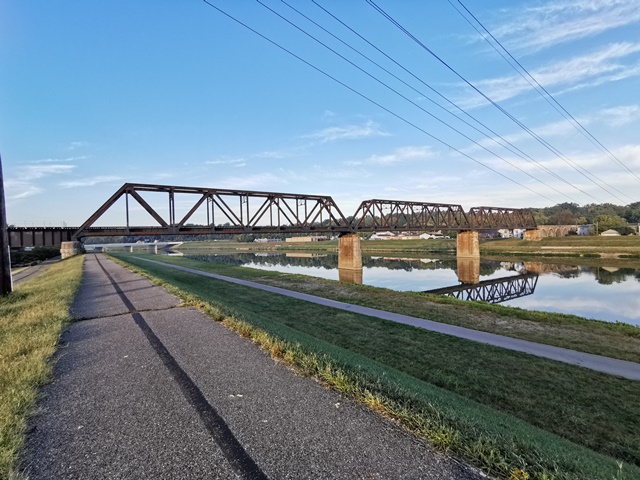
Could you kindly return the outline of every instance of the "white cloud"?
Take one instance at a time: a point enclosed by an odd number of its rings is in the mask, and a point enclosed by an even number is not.
[[[6,197],[8,204],[10,204],[15,201],[30,197],[41,193],[43,189],[27,182],[16,180],[6,179],[4,183]]]
[[[88,142],[82,141],[72,141],[67,148],[67,150],[71,151],[88,146],[89,144]]]
[[[75,157],[57,158],[48,158],[40,159],[28,162],[30,164],[35,164],[58,163],[69,163],[84,160],[90,158],[87,156],[73,156]]]
[[[121,177],[113,176],[97,176],[93,177],[61,182],[58,185],[63,188],[70,188],[87,187],[94,186],[99,184],[117,182],[122,181]]]
[[[571,58],[560,60],[546,66],[531,71],[532,76],[542,85],[546,88],[557,87],[569,87],[561,93],[578,88],[598,85],[640,75],[640,66],[636,64],[630,65],[625,64],[619,60],[640,52],[640,43],[621,42],[609,44],[598,50]],[[473,83],[490,98],[497,102],[509,99],[526,92],[530,92],[532,87],[518,74],[477,81]],[[474,97],[462,102],[463,106],[469,107],[483,105],[487,101],[474,94]]]
[[[340,127],[330,127],[305,136],[307,138],[316,139],[323,143],[331,142],[341,140],[352,140],[359,139],[382,136],[388,136],[389,134],[381,130],[375,122],[370,121],[361,125],[351,125]]]
[[[626,105],[605,109],[600,112],[600,120],[610,126],[618,127],[640,120],[640,105]]]
[[[206,161],[205,163],[208,165],[230,165],[236,167],[242,167],[246,166],[246,160],[243,158],[238,158],[236,159],[223,159]]]
[[[19,175],[21,180],[26,181],[39,179],[47,176],[68,173],[75,169],[76,165],[38,164],[40,165],[27,165],[19,168]]]
[[[389,165],[418,160],[424,160],[433,157],[434,153],[429,146],[408,146],[404,147],[400,147],[390,154],[382,155],[373,155],[367,159],[367,163],[382,165]]]
[[[220,188],[227,188],[266,191],[271,191],[275,187],[288,183],[282,176],[271,173],[260,173],[255,175],[242,176],[228,177],[216,182],[217,186]]]
[[[521,7],[500,12],[501,18],[509,18],[508,22],[493,28],[491,33],[506,42],[507,48],[517,49],[524,52],[534,52],[563,43],[594,36],[603,32],[640,22],[640,11],[637,0],[552,0],[532,7]]]

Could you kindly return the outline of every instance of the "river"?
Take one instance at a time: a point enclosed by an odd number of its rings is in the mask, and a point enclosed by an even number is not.
[[[495,260],[481,259],[478,265],[472,265],[471,270],[476,272],[470,280],[467,272],[463,284],[458,277],[458,272],[470,267],[459,264],[455,256],[440,256],[416,258],[397,252],[393,257],[363,255],[362,284],[400,291],[420,291],[441,290],[447,287],[466,298],[479,298],[485,301],[527,309],[574,314],[582,317],[607,321],[618,321],[640,326],[640,269],[620,266],[619,260],[615,267],[604,264],[600,260],[591,264],[582,259],[578,262],[570,259],[535,261],[520,261],[515,257]],[[337,254],[279,253],[246,253],[230,254],[190,253],[184,255],[196,259],[280,272],[300,274],[335,280],[344,279],[338,269]],[[361,281],[358,274],[356,280]]]

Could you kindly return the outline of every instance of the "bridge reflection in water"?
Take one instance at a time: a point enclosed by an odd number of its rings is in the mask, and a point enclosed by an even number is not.
[[[539,275],[536,273],[525,273],[520,275],[482,281],[475,284],[466,284],[430,290],[423,292],[433,294],[447,296],[462,300],[469,300],[482,301],[490,303],[498,303],[533,294],[536,287]]]

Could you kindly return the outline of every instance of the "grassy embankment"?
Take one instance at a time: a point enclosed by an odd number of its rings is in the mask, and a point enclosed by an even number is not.
[[[529,256],[574,257],[584,256],[597,257],[621,256],[623,258],[640,258],[640,236],[612,237],[573,236],[569,237],[550,237],[537,241],[527,241],[516,239],[480,240],[481,254],[501,255],[524,254]],[[180,251],[216,249],[241,250],[299,250],[313,252],[337,252],[338,246],[337,240],[332,241],[305,243],[287,243],[283,242],[265,243],[246,243],[225,241],[217,242],[186,242],[180,246]],[[371,254],[395,252],[432,253],[456,253],[456,239],[444,239],[442,240],[393,240],[361,241],[362,252]]]
[[[525,310],[520,308],[476,302],[468,302],[439,296],[410,292],[401,292],[368,286],[348,284],[301,275],[289,275],[247,268],[236,268],[228,265],[213,263],[203,263],[185,259],[167,259],[163,261],[192,265],[203,270],[298,291],[336,300],[484,331],[536,342],[640,363],[640,328],[626,324],[592,320],[572,315]]]
[[[0,297],[0,478],[12,478],[20,450],[23,446],[27,416],[35,401],[38,388],[48,379],[52,368],[50,358],[54,352],[63,326],[70,320],[68,311],[80,281],[83,257],[75,257],[51,266],[44,274],[30,281],[17,285],[12,293],[4,297]]]
[[[181,296],[260,344],[275,357],[308,375],[314,376],[390,417],[443,450],[462,456],[500,478],[591,479],[640,478],[640,382],[634,382],[551,361],[321,306],[148,263],[132,256],[117,255],[158,280]],[[209,269],[212,264],[168,258],[163,260]],[[621,471],[615,459],[624,462]]]
[[[481,242],[481,254],[519,254],[557,256],[595,256],[604,257],[617,256],[623,258],[640,258],[640,236],[603,237],[587,236],[571,236],[567,237],[550,237],[537,241],[525,241],[517,239],[490,240]]]

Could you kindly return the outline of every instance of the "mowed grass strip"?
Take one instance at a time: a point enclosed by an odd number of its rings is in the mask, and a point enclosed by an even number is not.
[[[397,292],[392,290],[362,285],[347,284],[303,275],[293,275],[249,268],[239,268],[212,261],[202,262],[195,258],[157,257],[148,258],[188,266],[206,271],[284,288],[345,302],[464,327],[608,357],[640,363],[640,328],[625,323],[590,320],[573,315],[535,311],[481,302],[468,302],[446,297],[413,292]]]
[[[15,475],[14,471],[20,450],[23,446],[27,416],[35,401],[38,389],[49,377],[52,367],[49,359],[54,352],[63,326],[70,320],[69,308],[80,282],[82,270],[83,257],[74,257],[50,266],[47,272],[36,278],[17,285],[13,293],[0,298],[0,478],[10,478]]]
[[[508,472],[519,468],[537,478],[615,478],[640,478],[640,397],[640,384],[572,366],[330,308],[149,263],[136,257],[117,255],[148,274],[216,307],[226,315],[231,315],[316,356],[327,356],[352,378],[365,385],[364,389],[399,407],[407,415],[427,425],[435,422],[442,433],[441,445],[474,460],[492,472],[508,478]],[[614,458],[627,464],[620,473]]]

